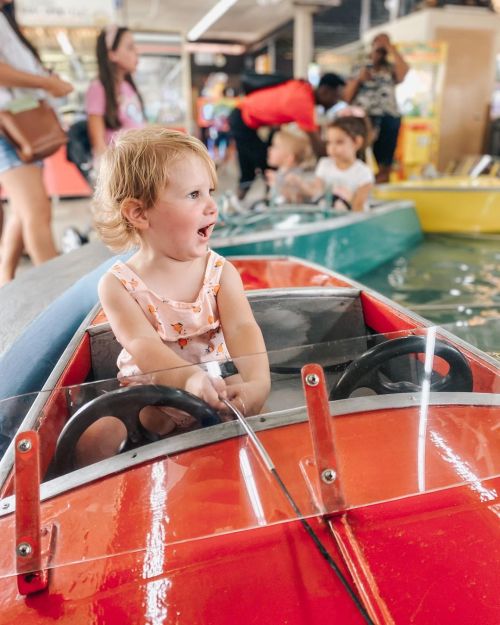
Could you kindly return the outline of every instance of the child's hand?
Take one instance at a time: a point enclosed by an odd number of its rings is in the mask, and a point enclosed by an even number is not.
[[[252,415],[259,414],[266,399],[267,399],[268,391],[267,384],[266,386],[258,381],[251,381],[232,384],[227,386],[227,399],[247,417]]]
[[[294,173],[288,173],[285,177],[284,182],[288,185],[292,185],[300,188],[301,187],[302,179],[298,174]]]
[[[265,177],[267,184],[271,187],[275,186],[276,176],[276,170],[266,169],[265,172]]]
[[[342,198],[349,202],[352,201],[354,194],[352,190],[347,187],[345,187],[338,185],[336,185],[332,187],[332,193],[337,196]]]
[[[226,384],[222,378],[213,378],[201,369],[189,377],[185,384],[185,390],[197,396],[206,402],[215,409],[220,410],[225,409],[225,405],[220,401],[219,396],[223,397],[227,397]]]

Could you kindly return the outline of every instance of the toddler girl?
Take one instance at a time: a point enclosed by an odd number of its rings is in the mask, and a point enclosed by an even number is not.
[[[374,182],[374,176],[370,168],[357,156],[364,150],[367,134],[367,126],[364,119],[356,116],[343,116],[332,122],[327,129],[327,151],[328,157],[321,158],[318,162],[315,173],[315,179],[311,182],[292,179],[308,197],[313,198],[323,193],[332,194],[347,201],[354,211],[368,210],[368,197]]]
[[[97,183],[94,207],[96,227],[104,242],[113,250],[120,251],[137,246],[136,251],[126,263],[117,262],[101,280],[99,286],[100,301],[115,335],[123,348],[117,362],[122,383],[136,383],[147,378],[150,383],[179,387],[196,395],[217,409],[224,408],[220,396],[236,402],[246,415],[259,413],[270,388],[269,368],[263,339],[244,292],[241,278],[233,265],[207,247],[217,219],[217,207],[212,195],[216,186],[215,167],[202,143],[191,136],[159,127],[121,132],[103,155]],[[123,431],[101,419],[83,434],[76,449],[80,464],[92,462],[117,452],[123,440]],[[191,424],[190,418],[169,409],[150,406],[141,411],[140,420],[146,428],[162,435]],[[210,377],[200,363],[233,358],[239,373],[224,380]],[[105,441],[105,448],[96,448],[99,441]],[[130,381],[128,376],[142,376]],[[237,359],[250,353],[255,356]]]
[[[270,188],[270,196],[272,201],[277,204],[288,202],[300,202],[304,200],[304,195],[296,184],[293,184],[293,178],[289,175],[294,174],[301,177],[306,169],[313,166],[315,161],[310,140],[307,134],[300,130],[283,126],[273,136],[272,142],[268,149],[267,160],[268,164],[277,170],[266,170],[266,178]],[[290,178],[290,182],[286,181]]]

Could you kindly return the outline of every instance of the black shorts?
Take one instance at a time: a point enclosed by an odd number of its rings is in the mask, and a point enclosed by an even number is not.
[[[377,132],[377,137],[373,145],[373,152],[378,164],[388,166],[392,165],[394,154],[396,148],[399,130],[401,123],[401,118],[388,115],[383,115],[379,116],[369,116],[374,128]]]

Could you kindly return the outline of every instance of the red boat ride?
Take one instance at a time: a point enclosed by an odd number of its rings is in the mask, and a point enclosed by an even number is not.
[[[269,353],[272,389],[263,413],[246,419],[234,408],[234,420],[225,421],[205,403],[182,390],[148,384],[120,388],[115,361],[120,348],[102,312],[94,308],[67,347],[41,391],[0,401],[0,420],[6,448],[0,461],[0,624],[215,625],[357,625],[361,623],[411,625],[499,625],[500,615],[497,581],[500,573],[500,367],[497,360],[374,292],[327,269],[292,258],[235,258]],[[103,416],[115,416],[127,427],[127,440],[117,456],[82,468],[75,467],[75,446],[84,430]],[[197,425],[190,430],[159,439],[141,427],[138,414],[142,406],[170,405],[194,415]]]

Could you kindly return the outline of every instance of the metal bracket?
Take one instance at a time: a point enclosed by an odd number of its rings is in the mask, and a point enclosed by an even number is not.
[[[302,378],[306,401],[311,435],[312,440],[322,506],[325,513],[332,513],[344,508],[344,500],[338,477],[337,460],[335,450],[334,437],[323,369],[319,364],[308,364],[302,368]]]
[[[48,587],[48,569],[42,567],[42,538],[46,547],[44,555],[45,565],[50,555],[50,547],[53,537],[53,528],[44,528],[42,537],[40,518],[40,485],[39,442],[38,433],[34,431],[27,431],[17,435],[15,441],[15,493],[16,503],[15,520],[16,532],[15,553],[18,590],[21,595],[26,595],[41,591]]]

